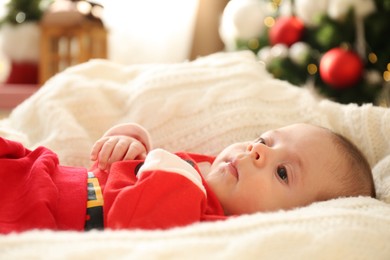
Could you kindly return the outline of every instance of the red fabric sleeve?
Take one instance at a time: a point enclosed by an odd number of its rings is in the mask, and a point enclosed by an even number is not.
[[[206,206],[206,195],[194,183],[185,177],[175,173],[159,170],[145,171],[135,185],[124,188],[117,194],[107,215],[107,227],[115,229],[130,229],[134,228],[149,229],[165,229],[177,226],[184,226],[200,220]]]
[[[31,229],[77,230],[83,229],[85,220],[86,185],[87,173],[86,169],[75,167],[67,167],[58,165],[58,158],[56,154],[47,148],[39,147],[32,151],[26,148],[20,143],[13,141],[0,138],[0,233],[8,233],[14,231],[20,232]]]

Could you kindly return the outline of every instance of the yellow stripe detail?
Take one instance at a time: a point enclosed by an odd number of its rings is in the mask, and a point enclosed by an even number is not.
[[[95,207],[99,206],[103,206],[104,203],[103,198],[102,192],[97,178],[95,177],[93,178],[88,178],[88,183],[92,183],[93,187],[95,191],[96,200],[88,200],[87,203],[87,208]]]

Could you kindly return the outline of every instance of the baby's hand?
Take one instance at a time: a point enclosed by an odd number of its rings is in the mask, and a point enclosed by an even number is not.
[[[134,138],[128,136],[120,135],[115,135],[113,136],[105,136],[99,139],[94,145],[91,152],[91,160],[95,161],[98,160],[98,166],[102,171],[110,168],[111,164],[117,161],[139,159],[145,159],[146,155],[146,149],[144,145],[138,140]]]

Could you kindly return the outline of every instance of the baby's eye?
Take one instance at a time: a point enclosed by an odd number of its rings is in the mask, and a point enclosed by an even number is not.
[[[285,182],[288,183],[288,176],[287,169],[283,166],[279,166],[277,169],[277,174],[280,179]]]
[[[262,138],[260,137],[256,139],[255,142],[256,143],[266,144],[265,140]]]

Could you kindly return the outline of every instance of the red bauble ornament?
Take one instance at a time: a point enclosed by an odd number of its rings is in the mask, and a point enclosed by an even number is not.
[[[352,87],[355,84],[361,79],[363,68],[363,63],[359,56],[355,52],[341,48],[333,48],[324,54],[320,61],[319,69],[321,77],[323,81],[331,86],[336,89],[344,89]]]
[[[280,44],[286,44],[288,47],[300,40],[303,34],[304,30],[304,25],[302,21],[296,17],[279,17],[275,22],[274,26],[270,28],[269,35],[271,45]]]

